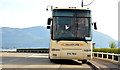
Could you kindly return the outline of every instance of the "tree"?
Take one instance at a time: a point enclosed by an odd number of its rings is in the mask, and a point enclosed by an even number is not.
[[[115,42],[111,42],[110,44],[110,48],[116,48],[116,46]]]

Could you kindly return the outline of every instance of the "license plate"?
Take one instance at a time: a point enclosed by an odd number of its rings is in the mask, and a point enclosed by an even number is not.
[[[76,55],[76,53],[67,53],[67,55]]]
[[[70,55],[70,53],[67,53],[67,55]]]

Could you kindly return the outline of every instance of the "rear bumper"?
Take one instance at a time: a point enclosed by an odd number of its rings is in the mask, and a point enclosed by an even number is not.
[[[74,59],[83,60],[87,60],[91,59],[91,52],[83,52],[85,53],[81,52],[76,52],[76,55],[71,54],[70,56],[68,53],[67,53],[53,52],[51,53],[50,54],[50,59]],[[72,53],[72,52],[71,51],[71,53]]]

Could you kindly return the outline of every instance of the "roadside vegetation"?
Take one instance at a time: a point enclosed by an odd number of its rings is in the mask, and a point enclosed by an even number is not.
[[[116,42],[111,42],[110,44],[110,48],[116,48],[117,47],[115,43]]]
[[[109,53],[120,54],[120,48],[96,48],[92,50],[94,51],[92,52],[100,52]]]
[[[120,54],[120,48],[118,48],[116,44],[114,43],[116,42],[111,42],[109,45],[110,48],[97,48],[93,49],[93,52],[100,52],[109,53]]]

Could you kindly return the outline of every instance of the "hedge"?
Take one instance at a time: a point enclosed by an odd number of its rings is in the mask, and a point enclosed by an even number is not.
[[[100,52],[109,53],[120,54],[120,48],[96,48],[92,50],[94,51],[92,52]]]

